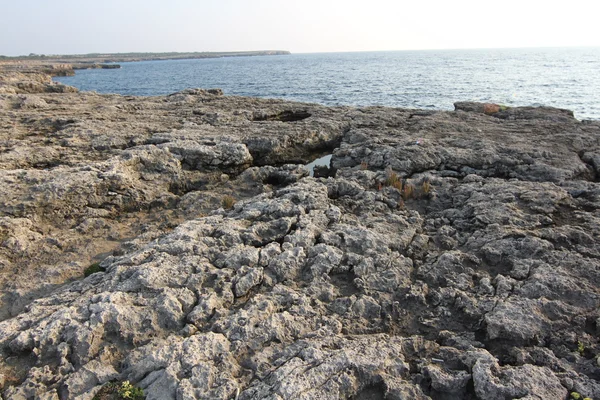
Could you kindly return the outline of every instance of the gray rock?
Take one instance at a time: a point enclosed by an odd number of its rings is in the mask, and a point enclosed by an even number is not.
[[[520,367],[501,367],[493,361],[480,359],[473,367],[473,377],[475,392],[479,398],[484,399],[500,400],[508,398],[526,398],[559,399],[566,398],[568,394],[567,389],[562,386],[559,380],[550,369],[543,367],[538,367],[530,365],[524,365]]]
[[[496,108],[479,104],[458,104],[455,112],[324,106],[222,95],[218,90],[188,89],[169,96],[143,97],[74,93],[52,84],[46,74],[2,71],[0,92],[0,177],[0,332],[0,392],[3,398],[92,398],[108,380],[129,381],[142,388],[148,399],[376,398],[443,399],[567,398],[567,389],[598,398],[597,372],[600,268],[598,159],[600,152],[600,123],[576,121],[568,111],[546,108]],[[310,178],[303,165],[327,151],[336,176]]]

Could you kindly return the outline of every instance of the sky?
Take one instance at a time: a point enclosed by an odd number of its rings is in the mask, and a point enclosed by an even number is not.
[[[3,19],[0,29],[0,55],[109,53],[132,52],[288,50],[294,53],[394,50],[531,47],[600,46],[600,2],[593,0],[548,1],[534,0],[444,0],[407,1],[397,0],[305,0],[297,1],[275,0],[102,0],[98,1],[76,0],[0,0]]]

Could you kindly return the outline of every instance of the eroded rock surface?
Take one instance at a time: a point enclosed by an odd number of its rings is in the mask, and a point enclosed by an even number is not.
[[[455,112],[371,108],[327,107],[283,101],[224,96],[218,91],[191,89],[168,96],[147,98],[87,93],[0,94],[2,208],[0,218],[0,353],[0,383],[4,399],[91,399],[106,382],[128,380],[142,388],[148,399],[308,399],[369,398],[408,399],[566,399],[571,391],[600,399],[598,334],[600,330],[599,187],[600,122],[577,121],[565,110],[525,108],[503,109],[462,102]],[[333,177],[312,179],[301,165],[329,151]],[[98,260],[103,271],[83,278],[84,268]],[[238,201],[224,209],[226,194]]]

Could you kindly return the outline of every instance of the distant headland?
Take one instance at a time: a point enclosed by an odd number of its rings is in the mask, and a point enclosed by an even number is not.
[[[0,64],[2,61],[17,62],[27,62],[29,67],[36,64],[43,65],[51,65],[70,64],[73,70],[80,69],[93,69],[97,68],[108,69],[120,68],[120,65],[114,63],[141,61],[164,60],[217,58],[232,57],[267,56],[278,55],[287,55],[292,54],[288,51],[280,50],[262,50],[260,51],[211,52],[141,52],[119,53],[97,53],[62,55],[49,55],[32,53],[26,56],[16,56],[12,57],[0,55]],[[54,69],[54,75],[61,75],[56,73],[58,69]]]

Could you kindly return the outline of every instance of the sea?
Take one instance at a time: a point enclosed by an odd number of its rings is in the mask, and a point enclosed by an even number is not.
[[[289,55],[150,61],[122,63],[120,69],[77,70],[73,77],[55,77],[56,81],[77,87],[82,90],[116,94],[149,96],[170,94],[186,88],[220,88],[228,95],[254,96],[268,98],[277,98],[328,105],[381,106],[427,109],[451,110],[455,101],[493,102],[510,106],[552,106],[573,110],[577,119],[600,119],[600,48],[530,48],[526,49],[485,49],[293,54]]]

